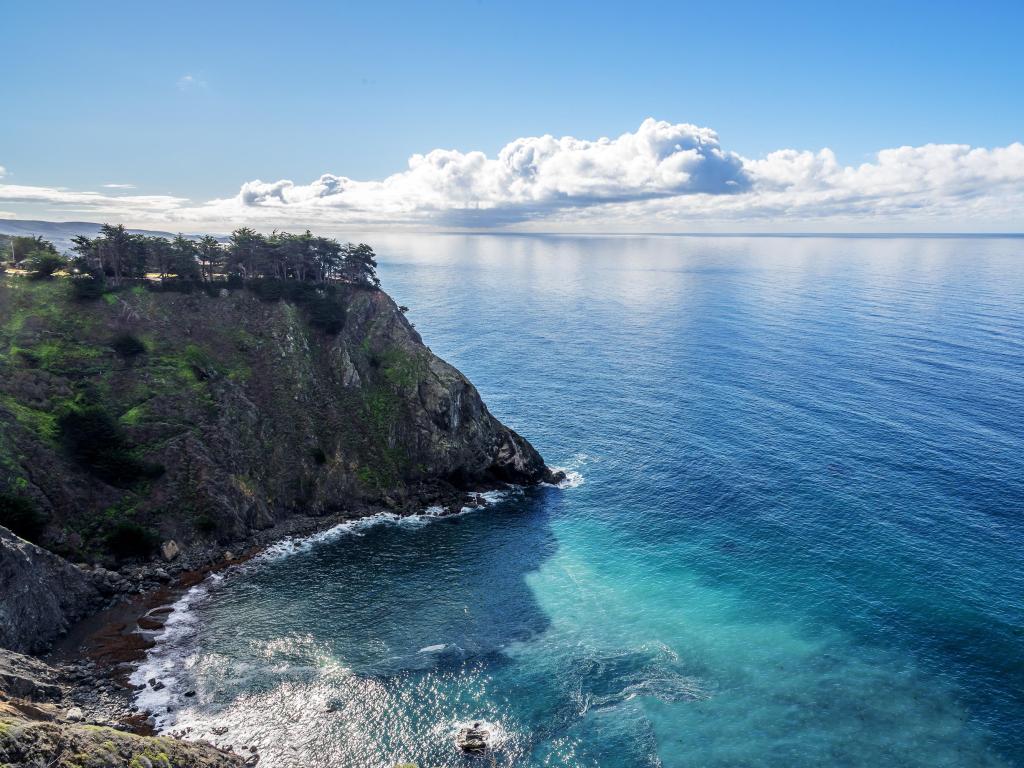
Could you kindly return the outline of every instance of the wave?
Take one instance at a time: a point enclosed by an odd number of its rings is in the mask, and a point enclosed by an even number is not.
[[[559,465],[551,466],[551,469],[556,472],[560,471],[565,473],[565,477],[561,481],[556,484],[543,483],[548,487],[555,487],[561,489],[570,489],[577,488],[585,482],[585,478],[579,470],[585,465],[597,459],[585,453],[580,452],[573,455],[565,465]]]

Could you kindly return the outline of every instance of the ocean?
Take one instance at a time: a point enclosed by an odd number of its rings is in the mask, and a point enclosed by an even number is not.
[[[241,568],[212,578],[184,596],[138,679],[158,674],[168,688],[141,693],[140,704],[159,710],[161,728],[260,753],[260,768],[327,766],[386,768],[407,760],[425,768],[481,766],[636,768],[824,766],[1024,766],[1024,238],[367,235],[380,255],[382,286],[404,305],[429,346],[473,380],[493,414],[531,440],[550,463],[571,472],[563,488],[510,489],[485,508],[454,517],[376,518],[278,546]],[[463,758],[452,743],[460,723],[483,721],[497,746],[491,762]]]

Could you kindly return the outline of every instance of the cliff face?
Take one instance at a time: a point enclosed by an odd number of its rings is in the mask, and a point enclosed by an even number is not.
[[[70,622],[99,607],[102,595],[88,574],[59,557],[13,535],[7,529],[0,527],[0,585],[3,593],[0,597],[0,648],[29,652],[42,651],[58,636],[67,630]],[[8,689],[0,679],[0,690]]]
[[[334,335],[312,324],[308,305],[260,299],[248,290],[188,293],[154,292],[138,286],[90,300],[74,299],[68,281],[33,282],[9,276],[0,280],[0,492],[31,502],[36,542],[73,560],[111,563],[154,553],[156,542],[173,540],[184,550],[241,540],[292,515],[351,511],[382,505],[400,511],[414,511],[426,504],[453,502],[455,491],[502,482],[533,483],[551,477],[541,457],[526,440],[494,419],[470,381],[428,349],[394,302],[382,291],[340,286],[331,305]]]

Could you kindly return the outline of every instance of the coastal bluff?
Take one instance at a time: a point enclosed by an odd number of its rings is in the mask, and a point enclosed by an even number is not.
[[[25,687],[23,653],[44,653],[77,621],[126,596],[171,588],[271,541],[374,513],[413,514],[431,506],[454,511],[477,501],[476,493],[511,483],[525,485],[561,480],[525,438],[496,420],[466,377],[431,352],[397,303],[375,286],[333,285],[328,300],[295,300],[254,286],[182,287],[135,281],[84,297],[71,279],[34,280],[8,273],[0,276],[0,640],[14,673],[0,679],[0,761],[61,765],[55,744],[75,743],[87,754],[93,741],[103,742],[95,764],[124,765],[141,753],[154,765],[240,765],[243,759],[200,745],[183,745],[88,725],[91,716],[63,706],[52,684]],[[72,678],[64,693],[85,690]]]
[[[69,562],[85,564],[79,598],[62,602],[59,594],[35,612],[3,605],[9,600],[32,600],[31,590],[17,590],[20,575],[47,572],[70,585],[76,579],[61,563],[42,562],[5,541],[0,552],[0,571],[8,581],[0,598],[0,643],[21,651],[39,652],[80,611],[90,610],[92,593],[118,589],[118,570],[131,563],[169,561],[197,566],[233,547],[242,547],[263,531],[270,535],[291,517],[355,517],[384,508],[403,515],[434,504],[454,508],[464,503],[465,493],[509,483],[533,484],[554,478],[539,454],[526,440],[492,416],[468,378],[432,353],[397,304],[382,290],[341,284],[333,292],[329,332],[315,324],[307,305],[241,288],[182,292],[135,284],[88,299],[76,298],[69,280],[34,281],[11,275],[0,279],[0,486],[8,516],[21,522],[23,537]],[[28,615],[37,617],[32,627],[10,625]],[[13,567],[15,555],[34,566]]]

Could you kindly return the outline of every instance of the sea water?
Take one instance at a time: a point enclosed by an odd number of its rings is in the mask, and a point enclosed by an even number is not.
[[[1021,766],[1024,756],[1024,240],[1009,238],[644,237],[373,235],[384,286],[408,311],[430,348],[468,374],[495,415],[530,439],[550,462],[573,472],[564,488],[513,489],[484,509],[449,518],[380,516],[280,547],[186,594],[138,679],[158,674],[168,687],[139,696],[165,729],[260,753],[262,766],[389,766],[411,760],[426,768],[475,765],[628,768],[643,766]],[[491,764],[461,757],[452,740],[461,723],[484,722],[495,746]]]

